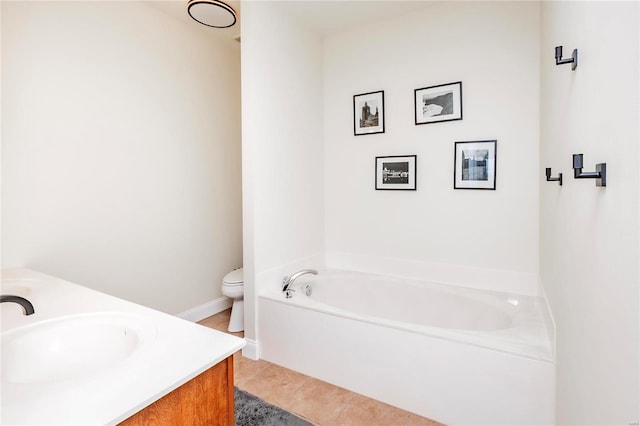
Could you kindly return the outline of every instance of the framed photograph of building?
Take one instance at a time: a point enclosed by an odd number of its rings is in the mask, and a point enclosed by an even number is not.
[[[417,89],[414,90],[415,120],[415,125],[447,121],[462,120],[462,82],[457,82]]]
[[[384,91],[373,92],[356,95],[353,96],[354,118],[354,135],[365,135],[379,133],[384,133]]]
[[[407,156],[388,156],[375,158],[375,190],[416,190],[416,167],[417,155],[409,155]]]
[[[455,142],[454,167],[454,189],[479,189],[496,190],[496,140]]]

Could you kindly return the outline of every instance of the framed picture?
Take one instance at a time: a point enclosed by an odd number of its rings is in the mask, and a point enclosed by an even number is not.
[[[375,187],[376,190],[416,190],[416,167],[417,155],[409,155],[407,156],[395,156],[375,157],[375,164],[376,174]]]
[[[496,140],[481,141],[455,142],[454,179],[454,189],[481,189],[496,190]]]
[[[414,90],[415,120],[415,125],[447,121],[462,120],[462,82],[457,82],[428,87]]]
[[[384,91],[378,91],[358,95],[354,95],[353,99],[354,115],[354,136],[380,133],[384,133]]]

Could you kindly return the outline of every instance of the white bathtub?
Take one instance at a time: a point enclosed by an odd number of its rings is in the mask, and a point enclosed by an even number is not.
[[[449,424],[554,424],[555,372],[551,349],[539,298],[476,290],[346,271],[320,271],[319,276],[305,275],[295,282],[296,294],[287,300],[276,285],[259,295],[259,357],[418,414]],[[312,287],[312,295],[307,297],[301,288],[308,284]]]

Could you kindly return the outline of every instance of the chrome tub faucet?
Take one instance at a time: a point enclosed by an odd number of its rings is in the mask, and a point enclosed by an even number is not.
[[[296,272],[289,276],[284,276],[282,283],[282,292],[284,292],[286,298],[291,298],[293,293],[295,290],[291,287],[296,279],[305,274],[311,274],[316,275],[319,273],[315,270],[311,269],[306,269]]]
[[[19,304],[23,309],[24,315],[31,315],[35,313],[34,307],[31,302],[24,298],[19,296],[11,295],[0,295],[0,303],[11,302]]]

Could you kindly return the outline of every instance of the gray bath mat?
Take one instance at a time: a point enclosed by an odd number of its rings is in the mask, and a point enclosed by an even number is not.
[[[235,404],[235,426],[312,426],[312,424],[288,412],[270,404],[244,391],[240,390],[236,387],[234,392]]]

